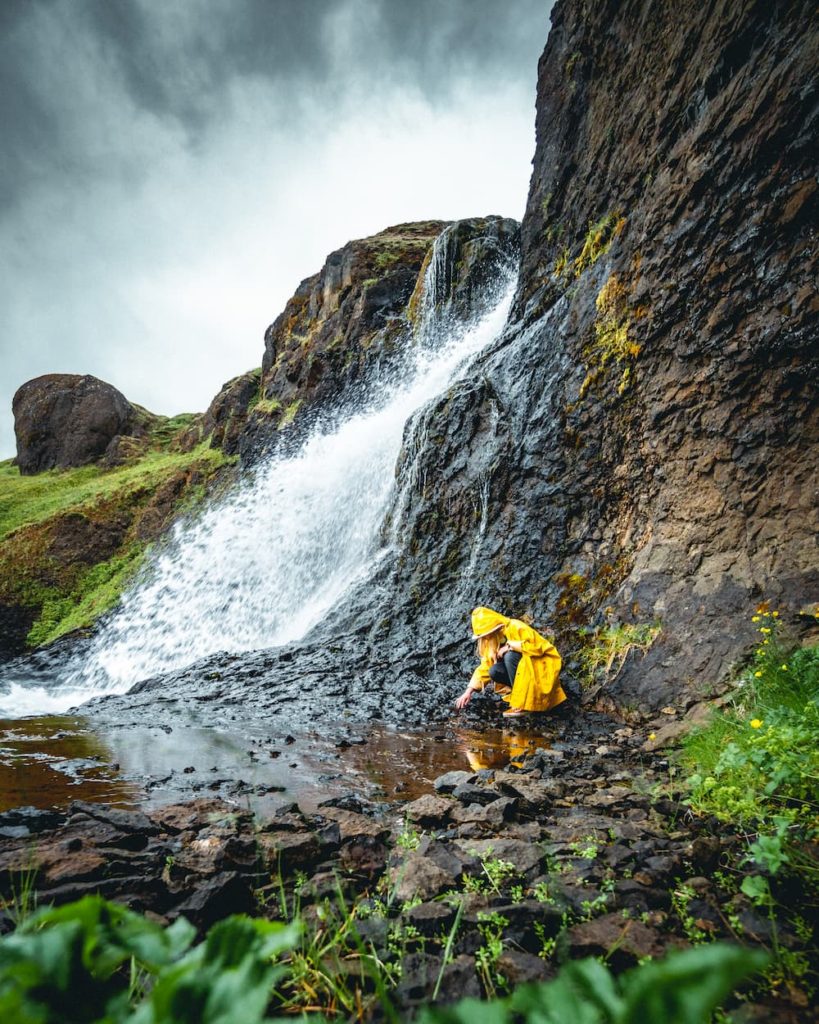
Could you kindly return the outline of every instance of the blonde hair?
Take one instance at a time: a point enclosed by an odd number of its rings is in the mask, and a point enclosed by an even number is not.
[[[488,656],[493,656],[493,660],[497,660],[497,651],[501,644],[502,628],[500,627],[491,633],[477,639],[477,653],[481,661]]]

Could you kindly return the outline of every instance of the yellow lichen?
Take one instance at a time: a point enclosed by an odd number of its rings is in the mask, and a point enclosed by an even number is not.
[[[580,255],[574,260],[573,265],[574,276],[578,277],[601,257],[607,253],[612,243],[624,230],[626,223],[626,218],[619,211],[608,214],[596,223],[589,227]]]

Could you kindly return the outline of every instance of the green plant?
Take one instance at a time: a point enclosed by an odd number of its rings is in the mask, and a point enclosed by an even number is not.
[[[584,859],[592,860],[596,858],[599,851],[598,846],[593,835],[589,835],[570,844],[570,849],[575,855]]]
[[[476,969],[482,981],[486,994],[491,998],[497,994],[498,988],[504,988],[506,984],[505,979],[497,972],[497,963],[503,951],[503,929],[509,925],[508,919],[496,912],[479,912],[477,917],[478,927],[483,941],[481,946],[476,952],[475,957]]]
[[[690,912],[689,906],[696,894],[691,887],[684,884],[678,884],[671,892],[672,905],[677,916],[689,941],[694,945],[707,941],[708,933],[698,926],[696,920]]]
[[[581,630],[581,636],[585,639],[580,654],[584,684],[588,686],[592,684],[600,671],[605,679],[616,677],[630,652],[636,650],[643,652],[648,651],[661,631],[660,623],[642,624],[620,623],[622,624],[604,626],[593,630]]]
[[[29,865],[17,872],[12,872],[10,883],[11,898],[4,907],[17,928],[24,923],[35,911],[37,907],[37,899],[36,880],[38,872],[38,866],[31,859]]]
[[[565,966],[554,981],[519,986],[510,997],[485,1004],[473,999],[465,999],[451,1007],[427,1008],[418,1018],[420,1024],[514,1024],[642,1024],[649,1021],[665,1024],[702,1024],[736,986],[767,963],[765,955],[723,942],[671,954],[662,960],[650,961],[615,978],[606,966],[591,958]]]
[[[139,915],[93,895],[63,907],[37,912],[0,942],[0,1010],[4,1019],[21,1024],[101,1020],[115,1024],[214,1024],[236,1018],[250,1024],[264,1019],[273,983],[284,969],[272,962],[293,946],[299,928],[232,916],[213,926],[204,942],[192,947],[195,930],[184,918],[165,929]]]
[[[408,820],[405,820],[402,828],[396,837],[396,844],[403,849],[410,850],[416,850],[420,844],[422,833],[420,833],[410,824]]]
[[[490,885],[495,892],[499,895],[501,894],[500,887],[509,880],[520,874],[514,863],[487,855],[481,861],[481,867],[488,880]]]

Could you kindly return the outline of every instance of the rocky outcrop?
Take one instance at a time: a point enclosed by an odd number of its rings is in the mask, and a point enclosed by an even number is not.
[[[346,628],[370,629],[374,653],[390,648],[402,666],[421,635],[435,652],[436,672],[465,669],[452,644],[471,604],[497,605],[554,629],[570,663],[589,640],[577,627],[638,624],[661,629],[647,655],[629,654],[609,692],[621,705],[654,706],[691,699],[716,684],[754,643],[750,615],[762,599],[775,601],[792,628],[800,628],[798,609],[817,586],[815,481],[817,477],[816,336],[819,307],[811,283],[816,272],[814,230],[817,202],[811,139],[817,120],[816,31],[805,31],[809,7],[748,4],[693,7],[682,31],[678,4],[559,3],[539,71],[537,149],[521,244],[521,272],[512,324],[476,366],[470,380],[422,412],[407,434],[401,469],[402,552],[365,594],[350,598]],[[421,656],[418,674],[401,678],[425,686]],[[388,594],[383,606],[372,609],[372,593]]]
[[[13,401],[17,447],[17,464],[22,475],[31,475],[47,469],[75,467],[87,464],[102,457],[111,443],[120,435],[131,436],[145,434],[147,414],[133,406],[116,388],[90,375],[49,374],[31,380],[22,385],[15,394]]]
[[[356,385],[363,385],[398,357],[410,326],[407,307],[420,273],[445,222],[433,221],[393,226],[369,238],[353,241],[329,255],[321,271],[302,281],[283,311],[265,333],[260,399],[253,409],[238,446],[244,459],[254,460],[278,440],[277,433],[289,424],[352,402]]]
[[[522,259],[517,304],[523,338],[541,354],[524,388],[548,394],[513,431],[513,447],[532,452],[531,425],[536,424],[539,486],[527,486],[524,468],[514,465],[510,487],[529,493],[518,506],[520,528],[542,551],[523,591],[531,593],[545,577],[545,610],[556,616],[572,606],[588,618],[661,622],[663,633],[644,660],[627,662],[612,691],[621,702],[659,702],[709,686],[750,646],[752,608],[765,597],[794,613],[819,582],[816,553],[817,420],[815,398],[817,325],[815,223],[819,201],[813,145],[817,121],[817,30],[809,3],[686,6],[683,24],[679,4],[558,3],[539,71],[536,155],[522,238]]]

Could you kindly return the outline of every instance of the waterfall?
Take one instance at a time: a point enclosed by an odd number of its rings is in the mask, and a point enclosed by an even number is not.
[[[434,306],[443,289],[439,276],[447,273],[444,238],[434,251],[425,280],[426,307],[420,328],[407,343],[407,357],[400,373],[367,392],[375,397],[334,427],[318,425],[297,453],[274,455],[228,495],[205,508],[198,517],[178,523],[165,543],[160,545],[143,574],[104,623],[79,661],[64,672],[56,688],[11,685],[11,691],[0,695],[0,715],[17,715],[61,710],[103,692],[123,692],[140,680],[181,668],[217,651],[240,652],[282,645],[299,639],[337,603],[347,589],[368,574],[379,557],[379,528],[389,505],[406,421],[461,374],[471,359],[498,336],[506,321],[515,284],[508,276],[499,280],[481,315],[471,323],[455,323],[446,308],[436,313]]]

